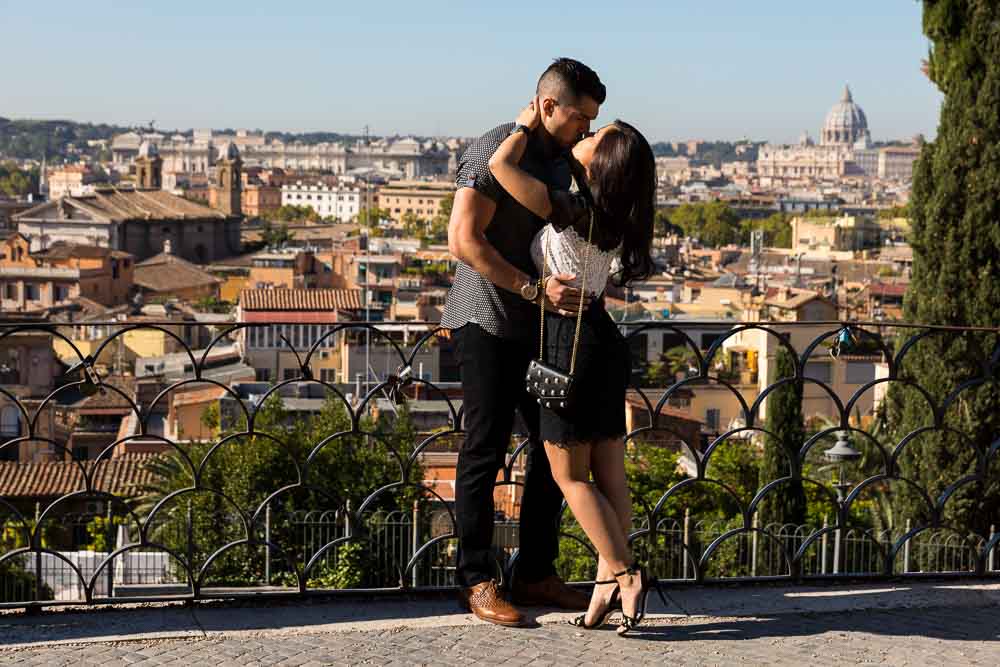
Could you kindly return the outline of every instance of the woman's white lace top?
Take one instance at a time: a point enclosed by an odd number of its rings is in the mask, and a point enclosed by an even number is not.
[[[569,283],[579,289],[582,283],[584,291],[597,297],[605,291],[609,275],[619,269],[621,246],[611,251],[602,251],[598,246],[588,243],[585,237],[581,237],[572,226],[559,233],[552,224],[547,224],[534,238],[531,244],[531,256],[541,276],[543,269],[543,250],[548,243],[547,276],[556,273],[574,274],[577,278]]]

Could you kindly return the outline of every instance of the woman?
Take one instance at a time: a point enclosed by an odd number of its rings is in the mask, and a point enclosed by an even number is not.
[[[573,286],[582,289],[591,300],[583,315],[575,369],[574,403],[563,409],[541,408],[540,433],[554,477],[577,520],[599,552],[597,580],[587,613],[574,620],[575,625],[589,629],[603,625],[612,611],[621,610],[623,619],[617,633],[624,635],[643,619],[649,583],[642,569],[632,561],[627,538],[631,523],[631,502],[624,471],[625,393],[630,364],[625,341],[606,311],[601,297],[610,276],[620,285],[648,277],[654,268],[650,253],[654,224],[655,164],[650,145],[634,127],[617,120],[578,142],[571,151],[577,193],[552,191],[518,166],[527,144],[527,131],[514,131],[499,147],[489,162],[491,172],[507,192],[522,205],[549,222],[532,242],[532,254],[544,283],[552,274],[574,274]],[[545,363],[569,370],[578,313],[546,312],[544,320]],[[532,132],[540,122],[537,98],[519,116],[516,124]]]

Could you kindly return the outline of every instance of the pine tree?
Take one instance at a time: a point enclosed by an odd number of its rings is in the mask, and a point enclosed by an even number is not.
[[[789,471],[798,468],[798,453],[806,438],[801,406],[803,389],[801,381],[782,385],[767,397],[767,412],[765,428],[771,435],[766,436],[760,478],[762,486],[775,480],[789,475]],[[760,526],[791,524],[800,525],[806,521],[806,498],[801,480],[793,480],[771,490],[759,506],[758,513]],[[795,373],[795,359],[784,347],[779,347],[776,359],[776,378],[792,377]]]
[[[997,327],[1000,323],[1000,74],[1000,4],[978,0],[924,0],[923,29],[932,44],[925,72],[944,94],[936,141],[925,144],[915,170],[910,209],[914,255],[912,279],[904,304],[906,321],[923,324]],[[1000,435],[1000,372],[993,357],[992,382],[966,393],[946,415],[945,424],[969,436],[969,442],[939,429],[912,440],[899,460],[899,475],[915,482],[934,502],[948,486],[969,474],[983,472],[978,459]],[[934,334],[910,349],[900,373],[926,389],[938,404],[965,381],[980,376],[997,349],[998,335],[990,333]],[[941,525],[988,535],[990,523],[997,523],[1000,492],[996,485],[997,467],[993,464],[993,482],[966,485],[942,507]],[[917,391],[894,382],[890,390],[886,407],[894,445],[915,429],[932,423],[929,407]],[[893,485],[897,531],[904,520],[934,523],[935,514],[915,490],[905,483]]]

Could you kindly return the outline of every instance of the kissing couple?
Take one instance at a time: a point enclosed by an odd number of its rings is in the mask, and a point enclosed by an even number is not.
[[[649,588],[656,584],[632,558],[628,538],[632,518],[630,495],[625,476],[625,396],[630,364],[626,341],[606,311],[603,296],[609,285],[620,287],[651,276],[656,164],[649,143],[633,126],[618,120],[591,131],[607,92],[597,73],[579,61],[560,57],[541,74],[533,97],[512,122],[503,123],[474,141],[460,159],[448,234],[450,252],[460,261],[442,315],[442,326],[453,330],[462,380],[465,440],[458,456],[455,503],[458,538],[457,578],[462,604],[480,619],[507,626],[524,626],[528,619],[516,606],[540,605],[587,611],[572,622],[583,629],[601,628],[616,611],[620,614],[619,635],[625,635],[643,620]],[[495,483],[511,442],[515,409],[530,432],[520,514],[519,550],[508,601],[499,588],[492,549]],[[566,585],[555,573],[560,515],[563,498],[599,554],[596,582],[591,597]]]

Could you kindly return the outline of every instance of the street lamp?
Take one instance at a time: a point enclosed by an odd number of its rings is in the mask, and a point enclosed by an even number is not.
[[[837,464],[837,478],[832,485],[836,489],[839,506],[843,507],[847,490],[851,488],[852,484],[846,480],[845,468],[847,463],[855,461],[861,458],[862,454],[851,446],[847,430],[839,430],[834,446],[824,452],[824,456],[827,461]],[[835,534],[834,557],[833,569],[835,574],[839,573],[841,557],[841,537],[840,518],[838,517]]]
[[[824,452],[824,456],[827,461],[838,464],[837,473],[837,479],[834,483],[834,487],[837,491],[838,499],[840,503],[844,502],[847,490],[851,488],[851,483],[845,480],[845,472],[846,464],[862,458],[862,453],[852,447],[846,430],[840,430],[834,446]]]

